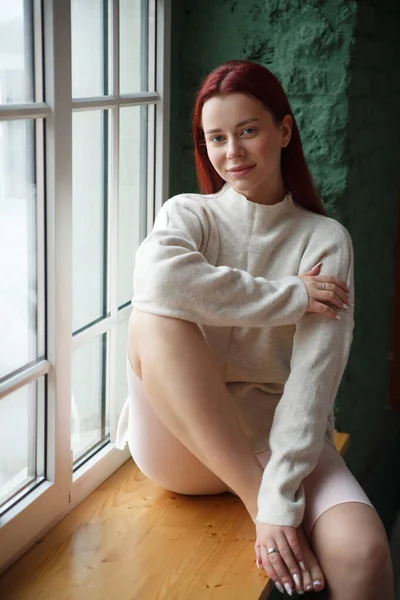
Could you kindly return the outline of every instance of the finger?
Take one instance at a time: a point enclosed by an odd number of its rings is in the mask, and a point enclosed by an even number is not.
[[[314,277],[315,281],[317,281],[321,283],[327,283],[335,285],[339,287],[344,290],[347,294],[350,290],[345,282],[341,280],[336,279],[335,277],[329,276],[318,275]]]
[[[335,292],[340,289],[336,287],[336,291],[328,288],[328,284],[324,284],[326,285],[326,289],[318,291],[317,297],[319,301],[328,302],[338,307],[339,310],[348,310],[349,306],[348,302],[349,302],[346,296],[342,291],[341,294]]]
[[[290,571],[287,565],[287,562],[294,564],[294,560],[287,543],[286,539],[283,535],[276,538],[275,547],[278,547],[279,552],[274,553],[264,556],[262,548],[263,559],[263,563],[265,560],[269,561],[272,567],[277,574],[287,594],[291,596],[295,590],[296,586]]]
[[[309,271],[302,273],[302,275],[311,276],[315,276],[319,274],[321,269],[322,263],[320,263],[316,265]]]
[[[303,576],[307,573],[305,565],[305,557],[300,544],[299,541],[296,529],[289,528],[291,529],[285,531],[286,538],[296,563],[295,566],[295,571],[290,570],[296,586],[296,591],[301,594],[302,592],[306,591],[306,587],[311,581],[311,576],[308,572],[308,578]],[[304,585],[304,579],[306,579],[306,585]]]
[[[272,564],[270,560],[271,555],[268,555],[267,548],[263,545],[261,545],[260,550],[262,564],[266,571],[269,576],[274,583],[279,592],[283,594],[285,590],[283,582],[279,574]],[[284,569],[280,569],[282,575],[287,578],[289,573]],[[288,591],[288,588],[285,589]]]
[[[340,320],[342,319],[341,315],[340,315],[328,306],[325,304],[316,301],[312,301],[310,307],[310,312],[320,313],[329,318],[333,320]]]
[[[299,562],[304,562],[302,554],[298,542],[295,528],[284,532],[279,532],[276,539],[282,560],[283,560],[291,576],[292,584],[293,584],[297,592],[303,592],[301,573]],[[294,547],[299,556],[301,560],[297,560],[294,551]]]
[[[262,563],[260,547],[258,543],[256,542],[255,548],[256,560],[256,565],[258,569],[262,569],[263,567]]]
[[[334,294],[339,303],[344,304],[347,308],[351,301],[350,295],[344,291],[338,285],[329,283],[323,284],[317,284],[318,288],[323,285],[324,285],[323,291],[327,291]]]

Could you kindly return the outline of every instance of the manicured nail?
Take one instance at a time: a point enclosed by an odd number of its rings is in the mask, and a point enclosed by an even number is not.
[[[298,590],[298,595],[304,595],[304,591],[300,590],[299,592]]]
[[[314,265],[316,266],[312,268],[317,268],[321,266],[322,266],[323,263],[321,262],[316,265]]]
[[[279,582],[276,582],[275,585],[279,592],[282,594],[284,593],[284,590],[282,586]]]
[[[343,318],[338,314],[336,314],[336,318],[337,320],[341,320]]]
[[[297,587],[301,587],[301,584],[300,579],[298,575],[299,574],[294,574],[293,577],[293,579]]]
[[[306,570],[304,563],[300,561],[299,563],[300,567],[304,573]]]
[[[313,590],[313,586],[311,585],[309,585],[306,587],[306,591],[311,591]]]
[[[259,560],[256,560],[256,564],[258,569],[261,569],[262,567],[258,561]]]
[[[287,582],[284,586],[286,591],[289,596],[292,596],[293,592],[291,587]]]
[[[350,306],[344,303],[343,304],[343,308],[347,310],[349,307]]]
[[[318,580],[316,580],[313,582],[314,586],[318,587],[322,585],[320,581]]]

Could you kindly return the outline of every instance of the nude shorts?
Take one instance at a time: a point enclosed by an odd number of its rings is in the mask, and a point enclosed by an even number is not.
[[[127,442],[134,461],[144,474],[162,487],[178,493],[198,495],[223,493],[229,491],[226,485],[205,466],[169,431],[154,411],[145,393],[142,382],[136,375],[128,362],[128,382],[129,396],[122,410],[118,425],[116,446],[122,448]],[[358,502],[374,507],[336,449],[326,441],[315,470],[303,481],[306,503],[303,525],[308,534],[317,520],[326,510],[343,503]],[[264,469],[269,459],[270,450],[255,454]]]

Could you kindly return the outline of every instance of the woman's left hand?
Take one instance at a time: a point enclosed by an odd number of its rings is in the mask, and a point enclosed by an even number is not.
[[[256,521],[256,531],[257,535],[255,544],[256,560],[258,568],[264,568],[282,594],[285,590],[290,595],[295,591],[304,593],[302,572],[306,571],[304,556],[298,540],[297,531],[295,527],[269,525]],[[267,552],[273,548],[275,552]]]

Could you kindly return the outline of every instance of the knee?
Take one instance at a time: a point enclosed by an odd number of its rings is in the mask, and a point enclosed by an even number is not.
[[[147,358],[152,359],[156,351],[158,360],[161,358],[163,349],[168,352],[174,345],[179,349],[181,342],[188,343],[192,336],[199,336],[203,339],[201,332],[197,324],[192,322],[170,317],[166,317],[138,311],[133,309],[131,313],[129,321],[128,340],[128,353],[132,367],[136,373],[140,378],[140,364],[142,360]]]
[[[363,581],[370,579],[373,580],[382,573],[390,562],[390,552],[386,536],[382,533],[374,531],[372,532],[361,532],[355,537],[353,543],[345,546],[341,545],[335,548],[332,558],[338,571],[345,580],[350,581],[358,580]]]
[[[139,311],[133,309],[130,316],[129,325],[129,337],[141,343],[149,341],[153,347],[156,341],[162,339],[171,340],[175,336],[182,334],[187,335],[190,331],[200,333],[200,329],[196,323],[191,322],[180,319],[152,314]]]

